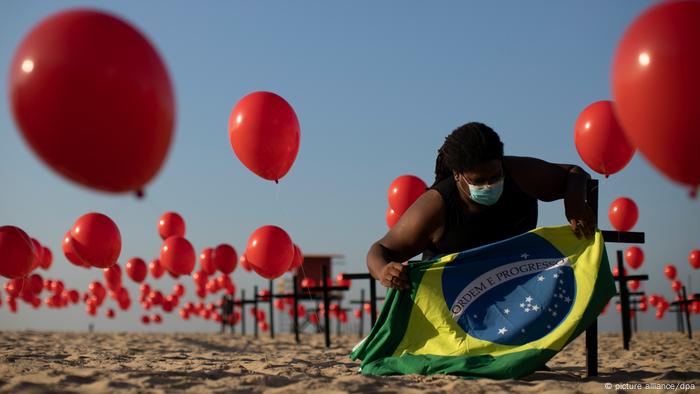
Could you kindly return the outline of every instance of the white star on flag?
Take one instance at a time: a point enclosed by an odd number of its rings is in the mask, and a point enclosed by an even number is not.
[[[525,253],[524,252],[521,256],[521,258],[526,259],[530,256],[529,254]]]
[[[530,310],[530,308],[525,308],[524,310],[525,312],[529,312]]]
[[[544,279],[544,276],[540,275],[539,277],[538,275],[538,281],[544,281],[545,277]]]
[[[498,330],[499,335],[504,335],[506,331],[507,332],[508,330],[504,327]]]
[[[524,302],[523,304],[522,302],[520,305],[521,308],[524,308],[525,306]]]
[[[507,307],[504,311],[505,314],[509,314],[510,312],[510,311]]]
[[[567,296],[566,298],[565,296],[565,302],[569,303],[571,300],[571,298]]]
[[[555,311],[553,311],[552,314],[552,316],[557,316],[557,312]]]
[[[538,305],[534,305],[532,308],[532,310],[537,311],[539,310],[539,306]]]
[[[529,297],[526,297],[525,301],[528,303],[529,303],[531,302],[533,298],[531,296],[527,296]]]
[[[552,275],[554,279],[555,278],[558,278],[558,274],[556,273]]]

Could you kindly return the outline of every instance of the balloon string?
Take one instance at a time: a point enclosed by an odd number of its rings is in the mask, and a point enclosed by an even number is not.
[[[320,315],[316,309],[313,313],[316,317],[317,321],[316,325],[317,327],[319,323],[320,325]],[[305,287],[308,293],[308,297],[309,301],[313,301],[313,297],[310,290],[309,291],[309,287]],[[302,263],[300,266],[304,278],[306,278],[307,277]],[[328,313],[330,309],[329,305],[324,305],[324,313]],[[325,281],[325,278],[321,278],[324,279]]]

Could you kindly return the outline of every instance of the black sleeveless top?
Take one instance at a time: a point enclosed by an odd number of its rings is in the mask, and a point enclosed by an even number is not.
[[[480,212],[474,213],[465,213],[465,204],[461,199],[454,177],[450,176],[435,184],[430,188],[438,191],[442,197],[446,207],[444,230],[441,239],[436,243],[431,242],[427,249],[423,253],[423,260],[438,256],[462,251],[509,238],[526,232],[535,228],[537,224],[538,210],[537,199],[526,194],[516,183],[504,168],[504,185],[502,194],[496,203]]]

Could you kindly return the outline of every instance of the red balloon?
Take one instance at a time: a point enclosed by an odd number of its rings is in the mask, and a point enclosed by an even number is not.
[[[121,252],[121,236],[117,226],[108,216],[98,213],[89,213],[80,217],[73,226],[70,231],[74,253],[82,260],[98,268],[108,268],[115,264]]]
[[[274,307],[278,310],[283,311],[284,309],[284,301],[281,299],[276,299],[273,301]]]
[[[290,265],[289,271],[292,271],[299,267],[303,264],[304,258],[303,253],[299,247],[295,244],[293,244],[294,250],[294,255],[291,266]]]
[[[365,303],[363,306],[363,310],[364,308],[365,312],[369,314],[371,311],[371,305],[370,303]]]
[[[181,309],[180,308],[179,313],[183,320],[189,320],[189,311],[185,309]]]
[[[212,251],[211,258],[215,267],[221,272],[225,274],[229,274],[234,271],[238,258],[237,254],[234,248],[227,244],[220,244]]]
[[[609,219],[614,228],[619,231],[628,231],[632,229],[636,223],[639,215],[637,205],[632,199],[625,197],[620,197],[613,201],[609,210]]]
[[[671,283],[671,287],[674,292],[680,292],[680,291],[682,287],[682,283],[678,280],[673,280]]]
[[[278,226],[268,225],[256,229],[251,235],[247,244],[246,254],[248,261],[256,273],[267,279],[275,279],[288,271],[294,256],[294,249],[292,241],[288,234]]]
[[[621,40],[614,57],[611,80],[617,114],[629,141],[660,171],[671,179],[690,186],[694,191],[700,183],[700,166],[697,161],[700,144],[700,112],[697,105],[700,101],[700,55],[700,30],[697,25],[700,18],[700,1],[668,1],[649,8],[628,27]]]
[[[145,315],[144,314],[141,318],[142,323],[146,325],[148,325],[150,322],[150,320],[149,316]]]
[[[158,223],[158,230],[160,237],[164,240],[172,236],[184,237],[186,227],[184,219],[176,212],[167,212],[161,216]]]
[[[35,257],[32,264],[32,271],[36,269],[36,268],[40,266],[43,260],[43,247],[39,241],[33,238],[31,238],[31,240],[33,244],[35,253]]]
[[[574,139],[577,151],[584,162],[593,170],[606,176],[614,174],[623,169],[633,157],[635,150],[628,142],[614,112],[612,101],[596,101],[584,109],[577,119],[574,131]]]
[[[29,236],[20,228],[13,226],[2,226],[0,229],[0,275],[11,279],[26,276],[32,269],[36,258],[33,244]]]
[[[182,284],[178,283],[174,285],[173,290],[173,294],[174,294],[178,297],[182,297],[185,293],[185,288]]]
[[[159,259],[153,259],[149,264],[149,270],[152,276],[156,279],[160,278],[164,273],[164,269]]]
[[[670,264],[664,267],[664,276],[670,280],[674,280],[676,278],[677,274],[677,270],[675,266]]]
[[[633,291],[637,291],[640,287],[640,282],[637,280],[632,280],[628,282],[628,285],[629,289]]]
[[[426,191],[427,185],[418,177],[411,175],[402,175],[393,180],[388,190],[388,197],[389,207],[394,210],[399,217]]]
[[[51,291],[57,294],[62,292],[63,291],[65,287],[63,281],[59,280],[56,280],[52,282]]]
[[[165,240],[161,248],[160,257],[160,261],[164,268],[175,274],[182,275],[189,275],[194,268],[196,256],[193,246],[187,239],[178,236],[174,236]]]
[[[694,269],[699,269],[700,267],[700,250],[692,250],[689,255],[688,259],[690,266]]]
[[[120,266],[117,263],[112,266],[103,270],[105,282],[110,290],[115,290],[121,287],[122,281],[122,275]]]
[[[84,261],[76,254],[73,246],[74,242],[70,234],[69,230],[64,236],[62,244],[62,248],[64,255],[68,261],[77,266],[89,269],[93,266]]]
[[[68,291],[68,297],[71,303],[76,304],[79,302],[79,298],[80,296],[78,291],[74,289],[72,289]]]
[[[44,246],[43,245],[43,250],[42,254],[43,258],[39,264],[42,269],[46,270],[50,269],[51,266],[53,261],[53,255],[50,249]]]
[[[317,286],[316,285],[315,281],[313,279],[305,277],[305,279],[304,277],[300,283],[300,284],[302,288],[313,287]]]
[[[644,253],[639,247],[633,246],[626,250],[625,255],[625,260],[630,267],[635,270],[639,268],[643,264],[644,258]]]
[[[617,266],[614,266],[612,271],[613,277],[617,277],[619,275],[619,271]],[[627,276],[628,274],[626,268],[623,267],[623,272],[624,276]]]
[[[362,314],[362,310],[360,309],[355,309],[353,312],[354,317],[358,318],[358,319],[360,318]]]
[[[54,14],[35,26],[24,39],[16,51],[10,67],[10,97],[14,116],[24,138],[39,157],[52,168],[72,181],[94,189],[109,192],[123,192],[139,190],[154,177],[162,165],[171,143],[175,113],[174,94],[168,73],[160,57],[149,41],[138,31],[123,20],[102,12],[84,9],[75,9]]]
[[[43,279],[40,275],[35,273],[29,276],[26,283],[31,292],[31,293],[36,295],[40,294],[43,289]]]
[[[241,266],[245,271],[250,272],[253,270],[247,259],[246,255],[244,254],[240,256],[239,261],[239,262]]]
[[[400,215],[396,213],[396,211],[390,207],[388,207],[386,211],[386,217],[385,217],[388,228],[391,229],[397,223],[400,218]]]
[[[115,313],[113,309],[112,308],[108,308],[110,309],[107,309],[105,314],[107,318],[112,319],[115,317]]]
[[[230,115],[228,127],[231,146],[239,160],[250,170],[264,179],[277,181],[287,174],[294,162],[298,152],[300,140],[300,125],[294,110],[286,100],[274,93],[268,92],[254,92],[243,97],[235,106]]]
[[[203,287],[206,285],[207,281],[207,274],[202,271],[197,271],[199,272],[195,272],[192,276],[193,280],[197,287]]]
[[[216,272],[217,268],[212,259],[213,248],[208,247],[202,250],[199,257],[201,266],[203,271],[208,275],[212,275]]]
[[[144,260],[140,258],[132,258],[127,261],[125,268],[126,268],[126,272],[130,279],[137,283],[141,283],[146,277],[147,273],[147,269],[146,264]]]
[[[25,285],[26,281],[26,277],[18,277],[8,281],[5,285],[5,289],[8,295],[9,296],[14,298],[18,296],[23,289]]]

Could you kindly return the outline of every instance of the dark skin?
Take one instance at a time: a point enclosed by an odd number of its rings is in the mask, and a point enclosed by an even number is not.
[[[596,216],[586,202],[586,185],[590,175],[576,165],[550,163],[537,158],[506,156],[501,160],[494,160],[483,163],[468,171],[461,173],[453,172],[461,198],[463,210],[468,213],[478,212],[492,208],[474,202],[470,197],[467,182],[473,185],[491,184],[500,179],[505,169],[524,192],[541,201],[552,201],[564,198],[565,213],[573,232],[578,238],[585,237],[590,239],[595,233],[597,227]],[[436,243],[442,238],[445,222],[445,205],[440,193],[432,189],[427,191],[403,214],[398,222],[380,239],[372,245],[367,254],[367,265],[371,275],[385,287],[404,290],[409,288],[406,266],[401,263],[424,251],[430,243]]]

